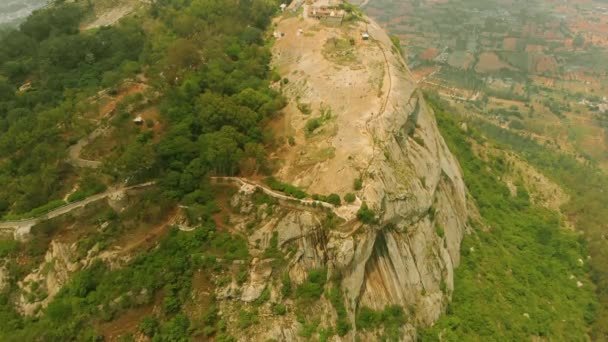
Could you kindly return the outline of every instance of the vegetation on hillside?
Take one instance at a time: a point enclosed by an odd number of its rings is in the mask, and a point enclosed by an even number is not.
[[[59,225],[49,223],[49,229],[27,246],[10,240],[0,240],[0,256],[10,258],[10,284],[0,295],[0,341],[51,340],[99,340],[98,325],[114,319],[129,309],[149,305],[158,298],[162,299],[162,312],[141,319],[140,330],[157,341],[183,340],[193,336],[213,336],[219,341],[232,340],[224,334],[226,326],[216,310],[210,310],[199,322],[184,314],[183,306],[189,297],[193,273],[199,269],[221,272],[223,265],[215,259],[249,261],[247,245],[242,238],[216,230],[211,215],[218,212],[207,179],[211,174],[229,175],[267,172],[265,146],[273,142],[272,135],[264,130],[265,123],[284,105],[283,97],[271,88],[270,52],[263,36],[278,5],[272,1],[231,2],[211,0],[165,0],[153,2],[147,9],[110,27],[80,32],[80,21],[92,9],[81,3],[58,3],[31,16],[19,28],[0,37],[0,185],[0,216],[14,216],[59,203],[77,183],[80,189],[66,198],[75,201],[104,190],[107,183],[137,183],[156,178],[161,191],[154,194],[154,200],[187,203],[186,215],[200,227],[188,234],[174,230],[160,240],[159,246],[137,256],[123,268],[112,269],[100,262],[78,272],[36,319],[25,318],[15,311],[14,301],[18,293],[16,283],[41,262]],[[66,162],[67,148],[91,127],[82,124],[84,115],[93,111],[91,100],[102,88],[114,93],[126,79],[142,79],[158,94],[153,105],[159,108],[163,131],[161,137],[151,130],[128,137],[106,157],[102,168],[97,172],[75,169]],[[110,223],[103,231],[78,243],[85,253],[95,245],[103,249],[123,232]],[[113,123],[122,120],[129,123],[129,106],[119,107]],[[96,223],[119,220],[115,214]],[[23,257],[29,261],[20,265],[16,260]],[[130,213],[145,221],[143,213]]]
[[[561,209],[583,234],[589,257],[581,256],[585,263],[590,263],[593,281],[597,284],[597,292],[600,302],[592,332],[592,339],[597,340],[608,338],[608,247],[605,239],[606,227],[608,220],[608,207],[605,199],[608,192],[608,177],[591,163],[578,160],[571,156],[555,152],[549,147],[541,145],[529,138],[487,123],[477,122],[477,126],[486,134],[506,148],[516,151],[530,163],[563,187],[571,197],[569,201]]]
[[[102,86],[115,86],[118,79],[133,76],[138,68],[138,61],[145,45],[145,35],[140,26],[135,20],[129,19],[116,26],[103,28],[93,32],[79,33],[79,23],[86,9],[76,4],[65,4],[50,9],[36,12],[25,21],[18,30],[11,31],[0,39],[0,185],[0,215],[7,213],[24,213],[58,199],[62,192],[66,191],[64,182],[74,171],[64,160],[71,132],[77,128],[78,117],[91,109],[84,100]]]
[[[435,111],[441,131],[451,150],[458,159],[463,170],[465,182],[479,209],[483,224],[471,222],[475,228],[473,234],[465,237],[461,248],[462,262],[456,272],[453,300],[449,305],[446,314],[435,325],[424,332],[424,340],[438,340],[440,335],[445,340],[527,340],[534,336],[560,340],[584,340],[589,332],[589,325],[595,321],[598,303],[593,291],[595,287],[590,280],[586,245],[579,235],[566,229],[556,213],[531,204],[527,192],[520,188],[516,196],[512,196],[508,188],[500,179],[510,167],[501,156],[494,156],[485,161],[478,157],[471,146],[474,141],[492,144],[471,128],[467,134],[460,129],[457,120],[435,99],[429,99]]]
[[[201,0],[192,2],[172,1],[157,1],[145,15],[126,18],[117,25],[87,32],[79,32],[80,21],[91,8],[76,3],[60,4],[34,13],[19,28],[3,37],[0,44],[0,183],[5,185],[0,191],[0,213],[24,213],[60,198],[70,190],[63,181],[78,172],[65,162],[67,146],[75,141],[74,132],[84,129],[79,124],[82,115],[93,110],[89,97],[102,88],[116,88],[124,79],[134,77],[142,71],[161,96],[159,103],[163,124],[168,127],[160,142],[150,137],[154,132],[132,137],[126,144],[118,147],[105,161],[105,171],[116,181],[134,183],[159,176],[168,197],[180,199],[189,194],[187,201],[196,202],[202,196],[196,192],[205,176],[211,173],[229,175],[267,171],[264,144],[272,143],[272,137],[262,129],[265,121],[284,105],[284,100],[270,88],[269,49],[264,43],[264,32],[276,7],[272,2],[254,1],[245,4]]]
[[[216,271],[224,266],[215,259],[220,257],[224,260],[248,259],[248,252],[245,242],[239,238],[232,237],[226,232],[216,232],[214,223],[209,218],[192,234],[173,230],[162,240],[157,248],[139,255],[124,268],[112,270],[102,262],[98,262],[74,275],[71,281],[66,285],[37,319],[28,319],[19,315],[14,309],[7,294],[0,296],[0,339],[4,341],[30,341],[39,339],[63,341],[68,340],[96,340],[99,334],[91,323],[96,321],[107,322],[116,318],[127,309],[152,304],[158,292],[162,292],[162,304],[163,312],[153,318],[157,325],[157,329],[143,328],[148,335],[160,341],[173,341],[186,338],[197,331],[215,332],[218,328],[219,338],[224,333],[217,327],[218,317],[209,321],[191,322],[189,318],[180,313],[190,294],[193,273],[200,268]],[[186,323],[184,329],[172,329],[177,322]],[[145,318],[141,323],[148,327],[150,318]],[[0,250],[5,250],[13,247],[7,246]]]

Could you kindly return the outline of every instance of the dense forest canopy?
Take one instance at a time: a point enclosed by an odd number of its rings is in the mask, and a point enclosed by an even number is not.
[[[2,340],[66,340],[70,339],[95,340],[95,331],[87,322],[98,319],[111,320],[117,310],[107,304],[125,291],[137,288],[164,292],[165,323],[153,322],[144,331],[154,331],[158,341],[181,339],[188,335],[189,319],[177,313],[187,296],[193,269],[212,265],[199,251],[214,251],[208,258],[245,259],[249,256],[244,241],[227,233],[217,233],[208,214],[212,195],[203,185],[209,174],[232,175],[242,172],[267,172],[265,145],[272,142],[272,136],[264,130],[264,125],[284,104],[284,99],[270,87],[274,74],[269,67],[271,55],[263,37],[278,6],[273,1],[161,0],[115,25],[87,31],[81,31],[81,20],[92,8],[82,3],[62,3],[34,13],[16,30],[8,32],[0,40],[0,185],[0,216],[26,213],[61,198],[68,190],[63,183],[72,176],[81,177],[83,172],[66,162],[67,148],[86,132],[77,118],[94,109],[88,101],[101,90],[115,92],[126,79],[144,79],[157,95],[154,100],[165,128],[162,136],[153,138],[143,133],[132,137],[105,159],[100,172],[112,182],[135,184],[151,179],[159,179],[160,190],[152,194],[145,211],[162,212],[171,203],[180,199],[194,209],[200,207],[197,218],[203,227],[194,239],[177,232],[163,240],[158,251],[143,254],[125,271],[111,271],[101,264],[96,264],[77,275],[36,319],[30,320],[17,314],[11,304],[10,291],[0,296],[0,336]],[[49,223],[35,232],[29,246],[9,243],[0,245],[1,256],[25,254],[29,259],[40,260],[55,223]],[[212,306],[209,310],[206,334],[213,334],[219,315]],[[121,215],[103,210],[97,214],[110,220],[112,227],[120,225]],[[82,181],[98,189],[105,189],[99,179],[86,174]],[[85,244],[103,241],[116,227]],[[120,107],[115,115],[119,120],[127,114]],[[219,333],[217,340],[231,340]]]
[[[146,138],[134,141],[106,161],[106,171],[116,179],[133,183],[155,176],[161,176],[168,195],[177,199],[196,190],[207,173],[234,174],[242,169],[261,170],[265,169],[263,144],[268,142],[269,136],[264,134],[260,125],[283,105],[283,98],[269,88],[270,71],[268,66],[270,55],[262,37],[276,6],[269,1],[164,1],[156,1],[147,12],[122,20],[120,24],[89,31],[80,31],[82,17],[92,8],[76,3],[66,3],[35,12],[20,27],[3,37],[0,46],[0,182],[5,185],[0,191],[0,214],[27,212],[60,197],[66,191],[61,181],[75,172],[65,161],[67,147],[78,137],[71,137],[76,116],[90,110],[85,99],[102,89],[117,87],[121,81],[143,73],[162,95],[158,101],[163,119],[169,128],[159,144]]]

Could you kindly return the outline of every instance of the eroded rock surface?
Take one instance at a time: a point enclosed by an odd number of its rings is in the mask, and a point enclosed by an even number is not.
[[[277,21],[277,31],[285,33],[274,45],[274,65],[290,80],[280,88],[291,100],[285,111],[283,134],[294,141],[276,154],[282,165],[276,176],[282,180],[305,188],[310,194],[355,193],[358,205],[365,202],[378,218],[375,224],[363,224],[351,215],[337,224],[329,222],[325,210],[283,207],[263,219],[248,235],[253,254],[263,255],[275,234],[280,249],[286,252],[289,276],[295,287],[304,282],[310,270],[326,267],[331,279],[338,279],[353,327],[347,336],[336,340],[351,340],[357,334],[361,339],[370,334],[357,331],[354,318],[361,306],[381,310],[390,305],[397,305],[408,310],[408,323],[401,328],[402,340],[414,340],[417,327],[430,325],[440,316],[449,301],[453,288],[454,269],[458,266],[460,243],[467,229],[467,212],[466,191],[458,164],[448,149],[438,130],[432,110],[428,107],[397,50],[385,32],[374,21],[347,23],[338,28],[323,26],[314,20],[291,17]],[[297,333],[301,326],[289,316],[261,321],[255,332],[281,341],[304,339]],[[251,301],[264,287],[252,272],[251,279],[241,290],[241,301]],[[238,205],[245,216],[257,212],[246,203],[253,192],[247,187],[232,199],[233,206]],[[321,324],[332,325],[335,319],[334,309],[321,297],[318,311]],[[312,130],[306,125],[314,118],[321,120],[320,126]],[[270,281],[266,284],[276,293],[282,285]],[[363,42],[359,35],[367,29],[372,39]],[[361,189],[353,189],[354,179],[361,179]],[[230,304],[223,303],[228,313]]]

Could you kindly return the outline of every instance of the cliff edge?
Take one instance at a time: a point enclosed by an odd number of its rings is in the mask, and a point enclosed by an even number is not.
[[[288,142],[273,155],[279,166],[276,178],[303,188],[310,194],[328,195],[334,193],[344,198],[350,193],[357,195],[355,201],[336,210],[341,220],[339,224],[329,222],[324,213],[303,209],[277,211],[250,235],[250,243],[258,242],[260,251],[267,248],[273,234],[277,235],[279,247],[295,251],[289,255],[288,275],[296,285],[304,282],[310,270],[324,268],[342,291],[353,328],[345,337],[370,333],[357,330],[355,317],[362,308],[382,310],[391,305],[403,307],[407,312],[407,324],[400,328],[400,339],[414,340],[416,327],[430,325],[438,318],[449,301],[453,288],[454,268],[458,266],[460,243],[467,226],[467,210],[466,191],[458,164],[448,149],[437,127],[432,110],[427,106],[402,57],[398,47],[378,24],[344,5],[327,14],[319,13],[322,8],[304,4],[300,7],[293,5],[276,22],[273,64],[283,78],[277,85],[289,101],[282,118],[275,123],[275,131]],[[282,322],[261,323],[260,335],[278,340],[289,340],[298,336],[289,320],[283,317]],[[241,204],[247,201],[248,192],[243,191],[232,202]],[[360,208],[366,206],[368,219],[362,219]],[[338,23],[331,17],[344,15]],[[328,321],[334,314],[327,314]]]

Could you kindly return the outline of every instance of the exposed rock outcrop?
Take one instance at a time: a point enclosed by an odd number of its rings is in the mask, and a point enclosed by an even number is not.
[[[76,250],[76,244],[68,244],[52,241],[44,258],[44,260],[39,267],[29,274],[18,284],[22,291],[17,304],[19,311],[26,315],[32,315],[42,308],[49,304],[54,297],[69,280],[71,275],[80,268],[80,264],[75,260]]]
[[[362,179],[362,189],[355,194],[372,209],[377,217],[377,224],[363,224],[353,219],[327,230],[323,214],[302,210],[290,210],[282,216],[275,215],[261,224],[250,236],[250,243],[258,242],[262,251],[275,230],[281,247],[289,246],[294,252],[289,255],[289,274],[294,282],[301,283],[310,269],[327,266],[331,275],[338,275],[352,322],[357,310],[363,306],[379,310],[389,305],[398,305],[411,311],[412,316],[402,330],[403,340],[414,339],[416,327],[430,325],[439,317],[450,298],[453,287],[454,270],[460,259],[459,252],[461,240],[467,228],[466,191],[458,164],[448,149],[438,130],[432,110],[426,105],[401,56],[386,33],[374,21],[353,23],[337,28],[324,27],[310,19],[287,18],[277,22],[278,30],[286,34],[274,46],[275,64],[282,74],[289,75],[289,84],[282,88],[292,101],[286,110],[286,135],[294,136],[295,146],[287,147],[277,154],[285,163],[276,176],[286,181],[305,187],[309,193],[336,193],[343,195],[353,191],[353,180]],[[322,127],[311,131],[306,125],[316,110],[322,114],[331,111],[331,119],[326,117]],[[346,47],[349,58],[337,60],[327,55],[345,42],[351,45]],[[361,31],[369,32],[371,41],[361,41],[358,37]],[[302,103],[313,108],[313,114],[302,112]],[[324,158],[317,158],[324,151]]]

